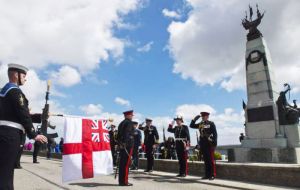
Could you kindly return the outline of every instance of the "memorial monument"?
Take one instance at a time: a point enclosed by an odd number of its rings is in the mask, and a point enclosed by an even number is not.
[[[229,161],[244,162],[271,162],[296,163],[300,163],[300,144],[299,109],[293,108],[288,104],[285,96],[288,89],[279,93],[278,87],[274,77],[274,73],[272,69],[272,62],[270,53],[262,34],[257,28],[263,18],[265,13],[261,13],[257,4],[256,7],[257,18],[253,21],[253,9],[249,5],[249,19],[246,11],[246,17],[242,20],[242,24],[245,29],[250,31],[247,35],[246,52],[245,60],[247,91],[247,103],[243,105],[245,112],[245,131],[246,137],[241,142],[241,147],[233,149],[229,151]],[[287,83],[285,86],[289,86]]]

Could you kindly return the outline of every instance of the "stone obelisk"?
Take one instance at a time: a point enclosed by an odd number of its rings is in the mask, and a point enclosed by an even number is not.
[[[287,141],[283,137],[279,127],[276,103],[278,96],[277,86],[274,80],[274,74],[272,68],[271,56],[266,43],[261,33],[257,28],[261,21],[264,15],[260,13],[259,9],[257,7],[257,18],[252,21],[252,9],[250,6],[250,20],[246,17],[242,22],[245,29],[250,31],[247,35],[246,54],[245,60],[246,64],[247,97],[247,102],[245,111],[246,121],[245,125],[246,139],[242,143],[242,147],[253,148],[262,148],[283,147],[287,147]]]

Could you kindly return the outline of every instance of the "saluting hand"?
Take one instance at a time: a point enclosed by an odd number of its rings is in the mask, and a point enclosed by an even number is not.
[[[199,119],[199,118],[202,116],[198,115],[193,119],[195,121]]]
[[[175,122],[174,119],[171,123],[172,127],[175,123]]]
[[[47,138],[43,135],[38,135],[33,139],[36,141],[43,143],[47,143]]]

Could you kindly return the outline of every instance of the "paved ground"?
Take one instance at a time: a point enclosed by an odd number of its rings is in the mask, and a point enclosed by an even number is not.
[[[135,185],[131,187],[121,187],[117,186],[117,180],[114,179],[113,175],[107,176],[97,177],[93,179],[84,180],[80,180],[66,184],[61,183],[61,170],[62,164],[60,160],[47,160],[43,158],[39,158],[40,164],[32,164],[32,157],[23,155],[21,162],[23,169],[15,170],[15,190],[54,190],[63,189],[67,190],[96,189],[115,189],[160,190],[179,190],[183,189],[188,190],[192,189],[203,190],[214,190],[243,189],[261,189],[265,190],[284,189],[279,187],[266,186],[262,185],[224,180],[217,179],[213,181],[201,180],[197,177],[189,176],[185,178],[175,178],[175,174],[163,172],[154,172],[150,174],[146,174],[141,171],[132,172],[129,176],[129,181]]]

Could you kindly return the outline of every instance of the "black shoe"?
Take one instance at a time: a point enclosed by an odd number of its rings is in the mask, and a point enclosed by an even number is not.
[[[149,172],[151,170],[144,170],[144,172]]]
[[[129,183],[127,184],[119,184],[119,186],[133,186],[133,184]]]
[[[175,176],[177,177],[186,177],[186,174],[179,174],[177,175]]]
[[[214,180],[215,178],[216,177],[212,176],[208,179],[210,180]]]
[[[147,171],[150,173],[154,171],[152,170]]]
[[[202,180],[209,179],[209,177],[205,176],[201,178]]]
[[[16,166],[13,168],[18,169],[22,169],[22,167],[20,166]]]
[[[37,161],[33,161],[34,164],[39,164],[39,162]]]

